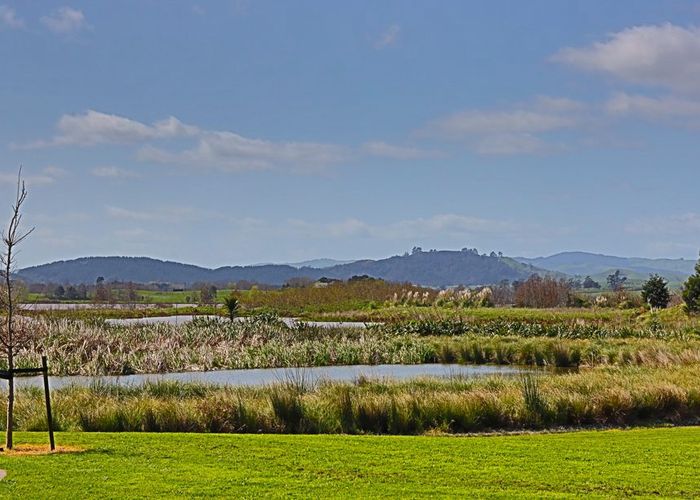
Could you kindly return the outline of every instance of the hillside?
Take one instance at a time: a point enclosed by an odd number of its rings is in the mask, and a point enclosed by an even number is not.
[[[535,272],[546,273],[542,270],[506,257],[489,256],[466,250],[462,251],[445,251],[415,252],[411,255],[397,256],[379,260],[365,260],[323,268],[306,267],[298,268],[287,265],[230,266],[213,269],[143,257],[89,257],[51,263],[22,269],[16,274],[28,282],[79,283],[94,283],[97,277],[104,277],[106,281],[163,282],[190,284],[196,282],[228,283],[242,280],[280,286],[291,279],[304,277],[316,280],[323,276],[340,279],[347,279],[356,275],[367,275],[392,281],[413,283],[428,286],[473,285],[498,283],[503,280],[523,280]]]
[[[164,261],[145,257],[84,257],[72,260],[58,261],[46,264],[25,268],[18,271],[17,275],[28,282],[87,284],[94,283],[99,276],[104,277],[106,281],[131,281],[143,283],[152,282],[183,282],[190,283],[198,281],[209,281],[212,277],[212,270],[197,266],[168,261]]]
[[[375,261],[365,260],[332,267],[325,270],[325,275],[333,278],[346,279],[354,275],[368,275],[398,282],[408,282],[429,286],[474,285],[498,283],[503,280],[520,280],[525,279],[535,272],[544,270],[520,263],[505,257],[493,257],[474,253],[470,251],[431,251],[427,252],[417,252],[410,255],[398,256]]]
[[[286,264],[293,267],[298,268],[308,267],[320,269],[324,269],[332,267],[339,265],[355,262],[354,260],[350,260],[344,261],[327,258],[320,258],[301,262],[291,263]]]
[[[621,257],[583,252],[564,252],[547,257],[529,258],[516,257],[515,260],[522,263],[532,265],[540,268],[572,275],[599,277],[604,277],[618,269],[631,278],[646,279],[652,273],[660,274],[673,283],[681,282],[694,272],[695,261],[682,259],[658,259]]]

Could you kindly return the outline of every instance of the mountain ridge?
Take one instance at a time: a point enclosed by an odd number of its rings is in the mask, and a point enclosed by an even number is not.
[[[586,252],[563,252],[546,257],[528,258],[480,254],[474,250],[464,249],[460,251],[442,250],[423,251],[417,248],[413,253],[374,260],[368,259],[339,263],[326,267],[314,267],[302,264],[318,262],[325,263],[340,262],[329,259],[321,259],[294,264],[271,264],[209,268],[195,265],[146,257],[82,257],[77,259],[63,260],[22,269],[16,273],[19,277],[29,282],[86,284],[93,283],[99,275],[109,281],[132,281],[141,283],[162,282],[191,284],[197,282],[227,283],[245,281],[276,286],[280,286],[295,278],[307,278],[316,280],[322,277],[345,279],[358,275],[365,275],[397,282],[409,282],[425,286],[442,287],[461,285],[487,285],[504,281],[523,280],[535,273],[557,276],[589,276],[604,280],[606,275],[618,269],[640,281],[655,272],[674,283],[682,282],[694,272],[695,261],[680,259],[657,259],[620,257]]]
[[[537,272],[548,273],[527,264],[521,264],[507,257],[499,257],[494,254],[480,256],[475,250],[418,252],[376,260],[368,259],[335,265],[327,268],[299,267],[283,264],[274,264],[251,266],[225,266],[212,269],[194,265],[143,257],[85,257],[24,268],[18,271],[17,275],[28,282],[88,284],[101,277],[108,281],[191,283],[200,282],[227,283],[243,281],[279,286],[294,278],[307,278],[316,280],[322,277],[345,279],[358,275],[366,275],[391,281],[413,283],[426,286],[485,285],[507,280],[522,280]]]
[[[673,282],[683,281],[694,272],[695,260],[660,258],[626,257],[613,256],[604,254],[579,251],[560,252],[546,257],[527,258],[521,257],[513,257],[516,261],[549,270],[576,276],[600,276],[618,269],[646,277],[651,274],[658,274]]]

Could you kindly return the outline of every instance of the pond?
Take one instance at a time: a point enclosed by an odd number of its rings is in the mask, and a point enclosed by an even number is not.
[[[138,386],[150,382],[171,381],[187,383],[197,383],[227,386],[261,386],[287,382],[312,384],[322,381],[333,381],[352,382],[361,377],[376,379],[404,380],[420,377],[479,377],[489,375],[513,375],[532,371],[532,369],[506,366],[441,364],[419,364],[415,365],[368,365],[285,368],[222,370],[218,371],[131,375],[123,376],[50,376],[50,387],[56,389],[72,385],[81,386],[89,386],[94,383],[101,383],[128,386]],[[17,387],[43,387],[43,379],[39,377],[16,377]]]

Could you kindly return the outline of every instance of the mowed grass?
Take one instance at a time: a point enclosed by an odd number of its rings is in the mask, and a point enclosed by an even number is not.
[[[7,477],[0,484],[0,496],[17,498],[160,497],[352,497],[581,497],[659,496],[664,497],[692,497],[700,495],[700,427],[480,437],[413,437],[269,435],[58,433],[58,444],[84,447],[86,452],[45,456],[0,456],[0,468],[7,470]],[[45,433],[18,433],[17,443],[46,442]]]

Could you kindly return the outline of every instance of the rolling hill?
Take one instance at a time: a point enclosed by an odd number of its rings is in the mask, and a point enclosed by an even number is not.
[[[104,277],[106,281],[160,282],[183,283],[189,284],[197,282],[230,283],[242,280],[278,286],[293,278],[303,278],[318,279],[322,277],[345,279],[358,275],[365,275],[397,282],[409,282],[426,286],[476,285],[497,283],[503,280],[522,280],[536,272],[547,274],[545,270],[504,257],[480,255],[472,250],[419,252],[377,260],[365,260],[331,266],[326,268],[304,267],[299,268],[288,265],[228,266],[213,269],[144,257],[88,257],[51,263],[22,269],[16,274],[28,282],[51,283],[94,283],[98,276]]]
[[[679,283],[685,281],[694,271],[695,261],[682,259],[658,259],[621,257],[583,252],[564,252],[547,257],[529,258],[515,257],[516,261],[537,267],[570,275],[587,276],[604,280],[605,276],[619,269],[632,280],[645,280],[651,274],[655,273],[665,277],[670,283]]]

